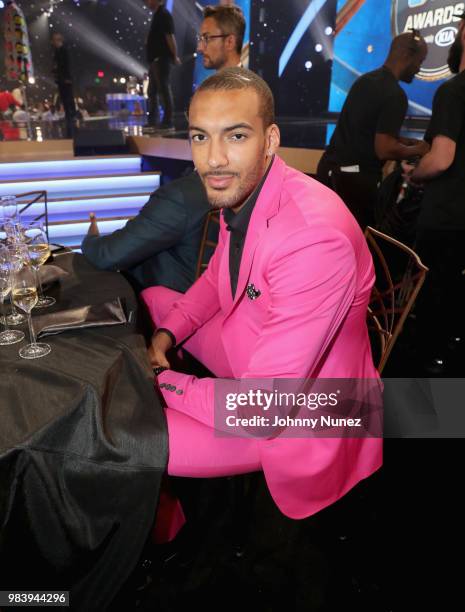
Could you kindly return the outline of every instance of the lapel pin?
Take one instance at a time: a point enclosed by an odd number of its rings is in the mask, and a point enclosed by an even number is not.
[[[261,291],[255,288],[254,283],[253,285],[252,283],[247,286],[247,290],[246,291],[249,298],[249,299],[254,300],[258,298],[261,294]]]

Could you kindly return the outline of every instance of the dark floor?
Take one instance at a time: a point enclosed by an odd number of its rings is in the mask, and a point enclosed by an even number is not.
[[[116,607],[128,609],[172,611],[195,607],[204,610],[237,610],[239,606],[259,611],[294,610],[327,612],[345,607],[361,610],[389,610],[382,606],[381,575],[360,558],[360,542],[352,538],[353,532],[345,522],[345,518],[352,512],[335,506],[310,519],[295,522],[281,515],[270,498],[263,480],[255,477],[255,493],[244,528],[249,530],[242,542],[245,546],[238,548],[238,540],[234,536],[238,526],[234,524],[237,508],[237,501],[232,494],[235,484],[232,479],[196,482],[198,498],[205,502],[198,519],[191,523],[193,533],[187,537],[190,543],[171,548],[179,554],[166,561],[155,561],[152,577],[153,581],[145,590],[131,596],[130,588],[116,600]],[[345,507],[363,492],[361,488],[357,493],[344,501]],[[375,516],[372,512],[364,521],[372,522]],[[371,546],[369,540],[364,540],[364,546]]]

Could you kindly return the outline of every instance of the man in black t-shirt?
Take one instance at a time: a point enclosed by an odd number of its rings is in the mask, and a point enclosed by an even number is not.
[[[448,61],[451,72],[456,75],[438,88],[433,101],[432,117],[425,138],[431,145],[431,151],[424,156],[415,169],[404,166],[410,173],[410,181],[414,184],[424,184],[424,196],[418,221],[416,250],[426,265],[430,268],[417,310],[417,317],[420,328],[419,336],[427,341],[430,369],[441,373],[447,366],[445,355],[448,346],[456,351],[465,337],[465,277],[463,273],[465,269],[465,12],[461,17],[457,35],[449,53]]]
[[[350,90],[343,107],[330,143],[318,166],[317,176],[319,180],[336,191],[345,202],[362,227],[373,223],[373,211],[384,162],[388,160],[401,160],[423,155],[429,148],[425,142],[398,137],[408,106],[407,96],[399,84],[399,80],[410,83],[420,68],[427,54],[426,43],[417,32],[400,34],[392,42],[389,54],[383,66],[358,78]]]
[[[174,24],[172,16],[164,6],[164,0],[146,0],[147,6],[154,12],[146,44],[147,61],[149,62],[149,81],[148,92],[149,114],[149,127],[153,129],[158,128],[165,131],[170,131],[174,130],[173,119],[173,110],[174,104],[170,81],[171,68],[173,63],[180,64],[180,60],[177,55]],[[160,113],[159,106],[159,96],[161,96],[164,111],[163,122],[159,124]]]

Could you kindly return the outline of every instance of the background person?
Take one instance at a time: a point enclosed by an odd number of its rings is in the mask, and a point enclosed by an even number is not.
[[[66,123],[66,136],[71,137],[73,133],[74,121],[76,114],[76,108],[74,98],[72,78],[69,58],[69,54],[64,42],[64,38],[62,34],[58,32],[54,32],[51,39],[54,50],[53,61],[53,72],[56,84],[57,84],[61,103],[63,106]]]
[[[150,129],[160,128],[167,131],[174,131],[173,119],[174,103],[170,80],[172,65],[181,63],[177,53],[174,22],[171,13],[165,8],[163,0],[146,0],[147,6],[154,12],[146,44],[147,61],[149,62],[149,72],[148,99],[149,113],[148,122]],[[160,125],[160,117],[159,98],[161,96],[164,114],[162,123]]]
[[[441,85],[434,96],[431,120],[424,139],[431,143],[431,149],[420,161],[416,168],[410,168],[410,182],[424,186],[424,193],[417,225],[416,249],[422,260],[429,268],[416,310],[419,329],[417,337],[418,348],[429,374],[444,374],[449,366],[449,375],[455,374],[450,368],[449,358],[463,364],[465,329],[464,318],[465,306],[465,77],[465,12],[461,17],[456,38],[449,51],[448,62],[451,71],[455,76]]]
[[[345,101],[327,151],[323,155],[317,168],[317,178],[338,193],[356,218],[362,228],[374,224],[374,209],[384,163],[388,160],[404,160],[423,155],[430,149],[426,142],[403,138],[399,135],[408,107],[408,99],[398,81],[410,83],[418,72],[427,54],[427,46],[423,38],[416,33],[404,33],[393,39],[388,56],[383,66],[358,78],[352,86]]]
[[[203,12],[203,20],[198,37],[198,45],[197,50],[202,56],[204,68],[218,70],[223,68],[241,66],[241,55],[246,25],[245,19],[241,9],[236,6],[220,6],[207,6]]]

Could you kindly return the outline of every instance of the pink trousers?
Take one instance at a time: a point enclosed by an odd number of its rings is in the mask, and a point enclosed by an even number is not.
[[[194,477],[219,477],[258,471],[262,469],[257,440],[252,438],[232,438],[216,437],[214,429],[168,406],[166,412],[169,440],[169,450],[168,473],[173,476]],[[221,317],[220,313],[202,327],[183,344],[184,348],[218,377],[233,377],[226,353],[221,341]],[[180,294],[164,287],[151,287],[143,291],[141,295],[148,308],[155,326],[158,327]]]

